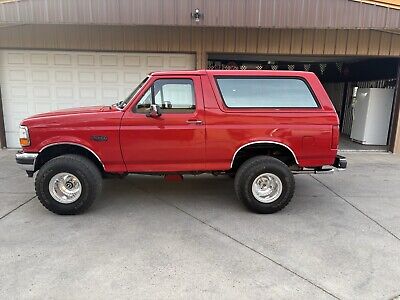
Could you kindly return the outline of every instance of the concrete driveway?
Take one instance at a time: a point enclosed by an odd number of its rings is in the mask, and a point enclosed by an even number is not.
[[[400,156],[380,153],[348,153],[349,170],[331,175],[297,175],[295,197],[285,210],[273,215],[259,215],[248,212],[234,197],[233,181],[228,177],[198,176],[187,176],[182,183],[165,182],[159,177],[133,175],[123,180],[105,180],[102,196],[87,213],[77,216],[58,216],[45,210],[35,197],[33,183],[14,163],[13,151],[0,151],[0,299],[21,298],[82,298],[87,299],[120,298],[231,298],[362,299],[390,299],[400,295]]]

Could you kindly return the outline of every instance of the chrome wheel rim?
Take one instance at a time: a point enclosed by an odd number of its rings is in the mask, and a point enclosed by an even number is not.
[[[252,192],[254,197],[259,201],[263,203],[270,203],[275,201],[279,198],[282,193],[283,186],[282,182],[279,177],[274,174],[270,173],[264,173],[255,178],[252,185]]]
[[[76,201],[80,196],[82,191],[82,187],[81,183],[78,178],[74,175],[69,173],[64,172],[56,174],[52,177],[49,183],[49,191],[54,200],[60,203],[64,204],[68,204]]]

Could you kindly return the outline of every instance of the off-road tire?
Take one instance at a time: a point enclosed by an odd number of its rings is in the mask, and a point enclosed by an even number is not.
[[[89,159],[79,155],[69,154],[54,158],[45,163],[40,169],[35,179],[35,189],[38,197],[43,206],[54,213],[61,215],[73,215],[82,213],[90,207],[97,196],[101,193],[102,183],[102,179],[100,171],[96,165]],[[64,204],[57,201],[52,197],[49,191],[49,182],[53,176],[62,172],[67,172],[76,176],[79,180],[81,182],[82,190],[81,194],[77,200],[68,204]]]
[[[278,211],[284,208],[290,201],[294,195],[295,185],[294,177],[286,164],[275,158],[267,156],[256,156],[246,161],[241,165],[236,174],[234,185],[237,197],[251,210],[257,213],[266,214],[270,214]],[[258,200],[253,196],[252,187],[253,182],[259,175],[265,173],[271,173],[279,177],[282,183],[282,192],[278,199],[269,203],[264,203]]]

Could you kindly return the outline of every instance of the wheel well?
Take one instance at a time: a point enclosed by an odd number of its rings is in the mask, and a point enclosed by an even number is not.
[[[297,164],[296,159],[293,153],[290,149],[285,146],[279,144],[269,143],[256,143],[250,144],[240,149],[235,155],[233,159],[232,166],[232,170],[237,170],[243,162],[252,157],[260,155],[265,155],[273,157],[278,159],[285,163],[289,167]]]
[[[69,144],[60,144],[58,145],[54,145],[46,148],[41,151],[36,159],[35,164],[35,171],[40,169],[45,163],[54,158],[66,154],[75,154],[83,156],[91,160],[99,169],[103,174],[104,168],[99,158],[87,149],[81,146]]]

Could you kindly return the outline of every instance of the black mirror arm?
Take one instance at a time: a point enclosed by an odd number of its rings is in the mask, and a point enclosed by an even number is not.
[[[162,115],[160,106],[156,104],[155,103],[155,108],[157,115],[157,116],[161,116]]]
[[[146,114],[147,117],[158,117],[162,115],[161,110],[159,106],[160,105],[154,104],[153,103],[150,107],[149,111]]]

